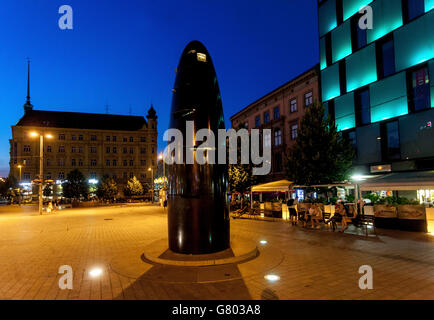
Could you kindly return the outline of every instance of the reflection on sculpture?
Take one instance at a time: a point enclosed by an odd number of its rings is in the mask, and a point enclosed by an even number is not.
[[[217,252],[229,248],[229,216],[227,202],[227,166],[216,164],[186,164],[185,158],[187,150],[183,150],[184,164],[175,164],[169,166],[168,183],[168,217],[169,247],[173,252],[189,254],[201,254]],[[197,41],[193,41],[187,45],[182,54],[178,67],[173,94],[170,127],[178,129],[183,133],[184,139],[188,139],[186,132],[186,121],[194,121],[194,132],[205,127],[216,133],[218,129],[225,129],[221,97],[213,64],[210,56],[203,44]],[[192,142],[196,148],[200,143]],[[189,145],[184,140],[184,146]]]

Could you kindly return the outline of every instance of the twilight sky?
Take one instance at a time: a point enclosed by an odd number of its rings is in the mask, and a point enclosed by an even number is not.
[[[0,176],[7,176],[9,169],[9,140],[11,136],[11,125],[15,125],[22,115],[26,96],[26,57],[31,57],[31,100],[36,110],[47,110],[104,113],[108,104],[110,113],[135,115],[145,115],[152,101],[159,118],[159,132],[158,149],[163,150],[162,134],[168,127],[171,102],[171,91],[175,78],[174,72],[183,49],[190,40],[198,40],[204,43],[212,57],[219,82],[227,127],[231,126],[228,118],[249,104],[317,63],[319,59],[316,0],[164,0],[12,0],[0,0],[0,105],[2,112],[0,119]],[[69,4],[74,12],[73,30],[60,30],[58,26],[59,6]]]

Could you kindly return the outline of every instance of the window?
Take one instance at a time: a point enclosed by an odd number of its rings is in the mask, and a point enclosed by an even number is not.
[[[117,153],[117,148],[115,147],[113,147],[113,153]]]
[[[132,179],[134,177],[134,173],[132,172],[130,172],[129,177],[130,178]]]
[[[63,146],[59,146],[58,152],[60,153],[64,153],[65,151],[65,147]]]
[[[152,142],[155,142],[155,138],[153,136],[152,138]]]
[[[112,164],[113,166],[117,166],[117,161],[115,158],[113,161],[112,159]]]
[[[58,177],[59,180],[61,180],[65,179],[65,175],[64,172],[59,172]]]
[[[24,152],[30,152],[31,150],[30,145],[24,145]]]
[[[380,44],[379,57],[380,66],[378,69],[380,73],[380,77],[383,78],[391,75],[395,73],[395,62],[394,45],[393,38],[389,40],[384,42]]]
[[[92,166],[96,166],[97,164],[97,160],[95,159],[91,159],[90,165]]]
[[[357,141],[356,134],[355,130],[350,130],[352,131],[346,131],[344,135],[344,138],[348,140],[350,143],[354,151],[354,158],[358,157],[357,156]]]
[[[117,137],[115,136],[113,136],[112,139],[113,142],[116,142]]]
[[[311,105],[312,105],[313,101],[313,93],[311,92],[309,92],[304,95],[305,105],[305,107],[307,107]]]
[[[290,112],[293,113],[298,111],[297,101],[296,99],[292,99],[290,102]]]
[[[140,150],[141,154],[146,154],[146,148],[141,148]]]
[[[96,147],[91,147],[90,150],[91,153],[96,153]]]
[[[96,135],[91,135],[91,141],[96,141],[97,139]]]
[[[127,152],[127,147],[123,147],[123,153],[126,154]]]
[[[266,124],[270,122],[270,115],[268,111],[264,113],[264,124]]]
[[[127,174],[125,171],[123,174],[123,178],[126,179],[127,179]]]
[[[110,160],[106,160],[106,166],[110,166],[111,162]]]
[[[155,150],[154,146],[153,148],[152,146],[152,154],[154,154]]]
[[[65,140],[65,134],[59,134],[59,140]]]
[[[110,136],[106,136],[106,141],[110,141]]]
[[[410,21],[421,15],[425,12],[425,5],[424,0],[407,0],[404,2],[407,2],[407,12],[408,16],[407,17],[407,21]]]
[[[244,124],[244,128],[247,129],[249,128],[249,125],[247,120]]]
[[[82,153],[83,151],[83,147],[79,147],[78,150],[79,153]]]
[[[52,147],[51,146],[47,146],[47,150],[45,151],[49,152],[52,152]]]
[[[127,160],[123,160],[123,166],[127,166],[128,164]]]
[[[79,141],[82,141],[83,139],[83,135],[79,135],[78,138]]]
[[[352,27],[351,25],[352,31],[352,42],[353,52],[358,50],[362,48],[367,45],[367,30],[359,27],[359,22],[363,15],[362,14],[358,14],[354,16],[353,17],[351,21]]]
[[[146,142],[146,137],[141,137],[140,140],[142,142]]]
[[[106,147],[106,153],[110,153],[110,147]]]
[[[133,160],[130,160],[129,163],[130,166],[133,166],[134,164]]]
[[[264,146],[268,148],[271,148],[271,135],[269,134],[265,134],[264,137]]]
[[[128,140],[128,138],[127,137],[123,137],[123,142],[127,142]]]
[[[428,68],[424,67],[411,72],[411,90],[410,95],[411,107],[413,111],[417,111],[426,109],[430,108],[431,101],[430,100],[430,81],[428,72]]]
[[[141,160],[141,166],[146,166],[146,160]]]
[[[26,180],[30,180],[31,179],[30,174],[31,173],[25,172],[23,174],[23,179]]]
[[[78,164],[80,167],[83,166],[83,160],[81,159],[79,159]]]
[[[131,138],[130,136],[129,141],[129,142],[133,142],[134,141],[132,136]]]
[[[47,159],[46,164],[47,166],[51,166],[51,159]]]
[[[95,172],[91,172],[90,175],[90,179],[96,179],[97,177],[96,173]]]
[[[64,166],[65,164],[65,159],[62,158],[58,160],[58,165],[60,166]]]
[[[291,139],[294,140],[298,137],[298,124],[295,124],[291,125]]]
[[[280,109],[279,107],[275,107],[273,110],[273,119],[276,120],[280,118]]]
[[[76,153],[76,148],[74,145],[71,149],[72,154],[73,153]]]
[[[77,136],[76,138],[76,135],[72,135],[71,138],[71,140],[76,140]]]
[[[385,136],[385,139],[382,139],[383,143],[383,156],[385,156],[385,160],[400,160],[400,147],[399,128],[398,121],[393,121],[384,124],[382,129],[383,131],[383,136]]]
[[[74,166],[76,166],[76,159],[72,159],[71,161],[71,165]]]
[[[274,145],[276,146],[280,146],[282,143],[282,131],[279,129],[275,129],[274,134]]]
[[[131,154],[135,153],[134,152],[134,148],[132,147],[130,147],[129,152]]]
[[[261,125],[260,120],[260,116],[259,115],[255,117],[255,127],[259,127]]]
[[[358,126],[368,124],[371,122],[371,117],[370,98],[369,89],[365,89],[360,91],[356,91],[355,96],[356,117],[356,121]]]

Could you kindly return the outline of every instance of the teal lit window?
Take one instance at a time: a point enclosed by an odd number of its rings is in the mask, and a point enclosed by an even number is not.
[[[344,22],[346,20],[359,11],[359,9],[371,3],[374,0],[343,0],[343,18]]]
[[[320,39],[320,66],[321,70],[325,69],[327,66],[326,48],[326,42],[325,37],[324,37]]]
[[[349,20],[331,32],[331,36],[332,40],[332,62],[334,63],[346,57],[352,53],[351,36],[351,21]]]
[[[373,29],[367,30],[367,36],[368,44],[380,38],[403,25],[402,8],[401,1],[393,0],[377,0],[372,4],[373,14]]]
[[[371,121],[374,122],[381,121],[403,115],[408,114],[407,92],[406,79],[406,72],[402,72],[398,74],[375,83],[370,86],[371,112]]]
[[[339,73],[339,64],[334,64],[321,72],[321,81],[322,97],[323,101],[327,101],[334,98],[339,96],[341,94],[340,90]]]
[[[329,0],[322,4],[319,8],[319,31],[320,37],[321,37],[333,29],[337,26],[336,7],[336,0]]]
[[[420,17],[394,33],[395,45],[395,59],[397,72],[419,64],[434,58],[434,34],[433,30],[434,22],[434,11],[431,11]]]
[[[352,92],[335,99],[335,121],[338,131],[341,131],[353,128],[355,127],[355,114],[354,97],[354,93]]]
[[[425,12],[427,12],[433,9],[434,9],[434,0],[425,0]]]
[[[376,81],[377,79],[376,55],[375,50],[375,44],[372,44],[346,58],[346,69],[347,87],[347,91],[349,92],[366,85]]]

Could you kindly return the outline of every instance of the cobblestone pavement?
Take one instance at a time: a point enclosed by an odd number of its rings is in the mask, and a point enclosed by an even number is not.
[[[148,265],[143,262],[143,275],[131,276],[128,271],[128,266],[136,265],[143,248],[155,241],[167,236],[167,215],[161,208],[153,206],[124,206],[89,209],[68,209],[52,215],[35,216],[29,210],[8,212],[8,207],[0,207],[0,299],[7,299],[434,299],[434,237],[428,235],[382,230],[377,236],[365,237],[360,235],[335,233],[325,230],[309,230],[279,222],[271,222],[236,219],[231,221],[231,233],[254,241],[267,240],[266,248],[255,262],[202,269]],[[74,272],[73,290],[60,290],[58,283],[61,276],[57,271],[61,265],[70,265]],[[373,268],[374,290],[360,290],[358,284],[361,275],[357,272],[362,265],[369,265]],[[89,271],[95,267],[99,267],[104,271],[100,277],[90,278]],[[263,278],[267,274],[277,275],[281,278],[273,283]],[[124,264],[125,272],[118,272],[113,266],[113,261]],[[205,273],[207,281],[201,281],[201,274]]]

